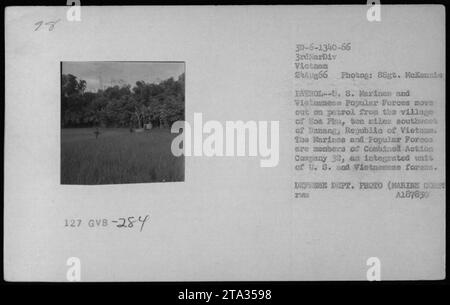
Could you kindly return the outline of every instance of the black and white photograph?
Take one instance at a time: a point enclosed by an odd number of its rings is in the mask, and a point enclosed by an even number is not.
[[[171,143],[175,135],[170,132],[171,125],[177,121],[184,121],[185,92],[185,82],[184,63],[180,62],[61,62],[61,184],[77,184],[84,185],[159,182],[175,182],[184,180],[184,156],[176,157],[171,153]]]
[[[5,101],[3,254],[4,280],[12,285],[31,282],[55,285],[118,283],[128,285],[156,286],[149,290],[147,302],[154,303],[154,295],[161,295],[164,301],[186,304],[235,303],[272,304],[288,294],[302,304],[299,287],[346,286],[387,286],[398,282],[410,285],[448,283],[446,264],[447,235],[446,178],[446,7],[437,3],[409,4],[380,2],[341,3],[205,5],[113,5],[71,1],[53,6],[38,4],[5,7]]]

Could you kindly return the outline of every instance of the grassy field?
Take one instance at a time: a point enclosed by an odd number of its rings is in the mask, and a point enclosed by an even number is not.
[[[108,184],[131,183],[158,182],[184,181],[184,157],[174,157],[171,152],[171,143],[176,134],[171,134],[169,129],[159,129],[138,133],[130,133],[129,129],[115,128],[99,128],[100,134],[96,140],[93,128],[78,128],[74,129],[61,129],[61,184]]]

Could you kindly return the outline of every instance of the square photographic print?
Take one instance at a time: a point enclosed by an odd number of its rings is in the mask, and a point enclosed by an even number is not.
[[[170,127],[175,121],[184,121],[185,111],[185,64],[181,62],[61,62],[61,184],[88,185],[184,181],[184,156],[175,157],[171,151],[171,142],[178,134],[171,134]]]

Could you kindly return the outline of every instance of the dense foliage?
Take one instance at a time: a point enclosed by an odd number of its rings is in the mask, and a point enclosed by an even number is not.
[[[167,127],[171,126],[175,121],[184,120],[185,77],[184,73],[176,80],[170,78],[157,84],[138,81],[132,89],[130,85],[112,86],[96,92],[86,92],[86,82],[70,74],[62,75],[61,84],[61,127],[89,127],[93,126],[142,128],[144,124],[150,123],[154,126]]]

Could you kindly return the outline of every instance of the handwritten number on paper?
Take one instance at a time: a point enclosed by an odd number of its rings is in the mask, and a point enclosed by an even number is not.
[[[43,24],[47,26],[48,30],[49,31],[53,31],[53,30],[55,27],[56,23],[57,23],[62,19],[58,19],[55,21],[51,21],[44,23],[44,21],[39,21],[34,24],[35,25],[37,26],[34,31],[38,31],[42,26]]]
[[[140,231],[142,231],[145,223],[148,221],[149,217],[149,215],[145,215],[145,217],[139,216],[138,217],[138,218],[132,216],[128,217],[122,217],[112,221],[112,222],[117,223],[116,227],[121,228],[133,228],[135,223],[140,223]]]
[[[150,215],[146,215],[142,220],[140,215],[138,218],[138,221],[141,222],[141,226],[140,230],[141,232],[143,228],[146,221],[148,220],[149,216]]]
[[[38,21],[40,22],[37,22],[34,24],[39,26],[34,30],[36,31],[40,28],[43,23],[43,21]]]

